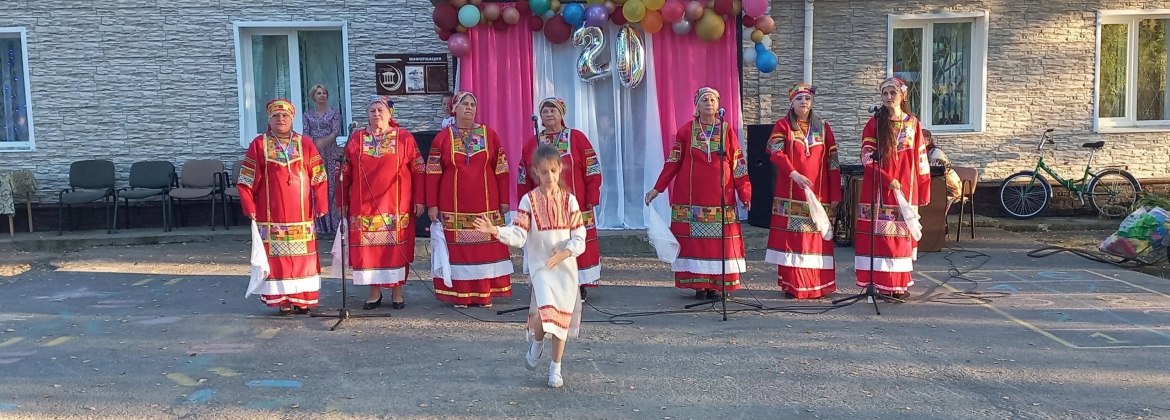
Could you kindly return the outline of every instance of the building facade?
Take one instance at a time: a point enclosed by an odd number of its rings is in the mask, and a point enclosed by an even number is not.
[[[264,126],[262,110],[266,96],[287,96],[304,103],[312,86],[322,83],[346,121],[364,121],[364,100],[374,93],[375,53],[446,53],[446,45],[436,37],[430,18],[434,5],[424,0],[277,1],[199,0],[176,2],[125,0],[79,3],[68,0],[5,0],[0,21],[0,77],[4,82],[4,113],[0,119],[0,170],[33,169],[46,197],[67,186],[69,162],[94,157],[116,162],[122,186],[132,161],[218,159],[230,164],[238,160],[247,141]],[[846,161],[856,161],[861,129],[878,99],[877,84],[889,73],[911,81],[914,107],[956,164],[981,167],[984,181],[1002,178],[1033,163],[1037,136],[1046,128],[1055,128],[1057,166],[1071,175],[1085,159],[1080,143],[1106,140],[1096,164],[1125,166],[1140,179],[1163,178],[1170,169],[1170,101],[1166,100],[1170,0],[995,1],[773,0],[771,14],[778,25],[770,46],[780,59],[777,71],[762,75],[746,64],[743,79],[745,124],[771,124],[787,110],[786,88],[805,77],[806,8],[812,6],[812,82],[820,87],[816,107],[833,125]],[[443,116],[439,95],[395,97],[399,123],[412,130],[437,129]]]

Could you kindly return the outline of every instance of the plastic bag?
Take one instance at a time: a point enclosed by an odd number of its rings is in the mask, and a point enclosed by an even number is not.
[[[810,215],[817,229],[824,240],[832,240],[833,236],[832,225],[822,204],[811,189],[805,186],[804,191],[810,210]]]
[[[431,245],[431,254],[432,276],[443,280],[444,285],[449,288],[453,287],[451,276],[451,266],[442,223],[438,221],[433,221],[430,227]]]
[[[680,250],[680,245],[678,241],[670,231],[669,227],[650,206],[643,206],[643,212],[647,227],[647,232],[650,244],[655,250],[659,259],[664,262],[669,263],[673,263],[678,257]]]
[[[343,276],[343,267],[349,267],[349,262],[342,260],[343,249],[342,248],[346,233],[348,232],[347,223],[345,220],[341,220],[338,228],[335,237],[331,250],[332,257],[331,270],[332,276],[340,278]]]
[[[901,190],[895,189],[895,198],[900,211],[905,221],[911,237],[916,241],[920,240],[922,236],[922,232],[921,217],[915,209],[911,207]]]
[[[253,220],[251,223],[251,253],[250,260],[251,270],[249,284],[245,294],[245,298],[254,293],[263,283],[268,277],[271,271],[266,253],[264,249],[264,244],[261,236],[259,232],[257,223]]]

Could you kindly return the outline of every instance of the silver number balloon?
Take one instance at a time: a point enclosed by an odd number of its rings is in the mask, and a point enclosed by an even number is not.
[[[645,50],[638,33],[631,26],[627,25],[620,30],[617,43],[617,70],[619,79],[623,86],[630,89],[637,87],[643,79],[645,68]]]
[[[579,56],[577,62],[577,70],[578,74],[582,80],[589,82],[606,77],[610,76],[610,63],[603,63],[599,64],[596,62],[599,55],[601,55],[605,45],[605,38],[602,29],[598,27],[582,27],[575,32],[573,38],[574,45],[580,47],[584,47]]]

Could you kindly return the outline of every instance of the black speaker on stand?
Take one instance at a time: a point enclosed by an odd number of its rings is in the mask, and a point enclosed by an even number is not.
[[[751,209],[748,215],[748,224],[758,227],[766,228],[770,227],[776,175],[776,169],[770,161],[767,144],[773,128],[773,124],[754,124],[747,126],[747,155],[749,179],[752,185],[752,198]]]
[[[433,140],[440,131],[420,131],[412,133],[417,143],[420,153],[425,161],[429,153]],[[416,237],[430,237],[429,228],[431,221],[427,213],[425,211],[424,214],[416,219]],[[414,186],[414,188],[425,188],[425,184]]]

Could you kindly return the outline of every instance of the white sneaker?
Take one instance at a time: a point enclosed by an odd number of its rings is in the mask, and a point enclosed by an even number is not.
[[[549,376],[548,386],[552,388],[559,388],[563,386],[564,382],[562,376],[558,373],[550,373]]]

